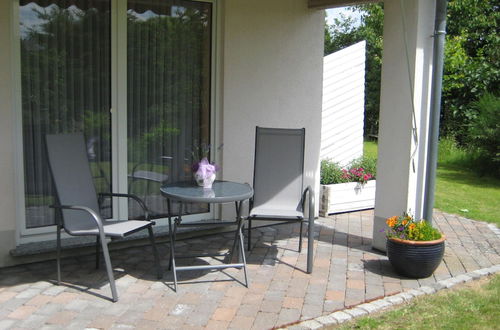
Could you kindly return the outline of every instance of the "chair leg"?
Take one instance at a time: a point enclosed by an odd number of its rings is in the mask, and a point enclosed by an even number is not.
[[[308,227],[308,241],[307,262],[307,273],[312,273],[313,267],[313,259],[314,239],[314,216],[313,216],[309,218]]]
[[[163,277],[160,265],[159,256],[157,248],[155,242],[154,234],[152,228],[150,227],[148,227],[149,237],[150,241],[153,251],[155,262],[155,263],[157,270],[157,275],[158,279],[161,279]]]
[[[57,284],[60,285],[61,279],[61,267],[60,263],[61,255],[61,226],[59,225],[57,225],[57,238],[56,257],[57,277]]]
[[[99,269],[100,265],[100,239],[98,235],[96,238],[96,255],[95,259],[96,263],[96,269]]]
[[[109,255],[108,247],[103,233],[101,231],[100,236],[100,240],[104,257],[106,268],[107,273],[110,284],[112,294],[112,298],[113,302],[117,302],[118,300],[117,292],[114,278],[113,271]]]
[[[250,251],[251,249],[251,236],[252,220],[250,219],[248,219],[247,224],[248,222],[247,235],[247,250]]]
[[[303,233],[302,235],[303,229],[303,221],[300,221],[300,225],[299,242],[299,247],[298,252],[301,253],[302,245],[302,239]]]

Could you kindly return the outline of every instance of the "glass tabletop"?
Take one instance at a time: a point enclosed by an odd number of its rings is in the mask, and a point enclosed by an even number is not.
[[[215,181],[210,189],[208,189],[198,186],[194,181],[186,181],[182,182],[171,183],[164,185],[160,188],[162,195],[168,198],[179,201],[188,202],[213,203],[222,203],[246,200],[253,196],[253,188],[246,184],[228,181]]]

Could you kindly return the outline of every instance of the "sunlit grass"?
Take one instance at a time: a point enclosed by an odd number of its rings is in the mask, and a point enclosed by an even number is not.
[[[470,171],[450,166],[444,166],[438,165],[435,200],[435,207],[449,213],[459,214],[468,218],[495,223],[500,227],[500,180],[492,177],[480,177]]]
[[[438,167],[436,181],[435,207],[447,213],[458,214],[468,218],[495,223],[500,226],[500,179],[489,176],[480,176],[476,173],[470,170],[471,162],[470,152],[460,148],[448,140],[444,140],[440,142]],[[365,155],[377,156],[377,142],[370,141],[365,141],[364,146]]]
[[[377,158],[378,147],[377,142],[373,141],[365,141],[363,151],[365,156],[372,158]]]
[[[500,320],[500,274],[480,286],[477,282],[470,283],[465,287],[450,291],[446,290],[431,296],[419,297],[409,304],[387,312],[373,316],[361,318],[343,325],[339,329],[498,329]]]

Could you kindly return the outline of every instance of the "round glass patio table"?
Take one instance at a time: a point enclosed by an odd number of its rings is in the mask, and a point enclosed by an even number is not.
[[[185,181],[183,182],[173,183],[164,185],[160,189],[164,196],[170,199],[183,202],[210,203],[224,203],[240,201],[250,199],[253,195],[253,189],[247,184],[228,181],[215,181],[210,189],[201,187],[190,181]]]
[[[244,201],[250,199],[253,195],[253,188],[246,184],[228,181],[215,181],[211,188],[204,188],[199,186],[193,181],[185,181],[163,185],[160,189],[163,196],[167,198],[167,203],[169,226],[170,246],[171,248],[169,269],[173,269],[174,287],[177,292],[177,271],[184,271],[205,269],[244,268],[245,286],[248,287],[248,281],[246,267],[246,262],[243,244],[241,206]],[[214,254],[192,255],[176,256],[175,251],[175,245],[177,228],[182,227],[223,226],[236,225],[235,237],[232,247],[227,254]],[[182,216],[184,204],[189,203],[204,203],[217,204],[234,202],[236,210],[236,217],[235,221],[222,221],[186,223],[182,224]],[[176,266],[176,258],[209,257],[214,257],[216,256],[223,256],[228,257],[228,263],[203,265],[180,266]],[[175,201],[179,203],[179,208],[178,213],[173,220],[172,214],[171,201]],[[231,263],[235,251],[238,245],[239,259],[237,263]]]

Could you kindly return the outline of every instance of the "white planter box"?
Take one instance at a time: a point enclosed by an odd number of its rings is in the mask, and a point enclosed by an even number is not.
[[[320,215],[323,216],[334,213],[353,211],[374,208],[375,200],[376,180],[372,180],[363,185],[356,182],[326,185],[321,185],[320,194]]]

